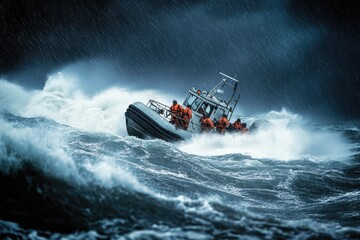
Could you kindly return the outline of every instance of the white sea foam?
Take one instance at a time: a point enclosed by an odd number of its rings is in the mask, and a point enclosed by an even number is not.
[[[152,90],[147,90],[131,91],[124,88],[114,87],[103,90],[92,96],[85,95],[79,85],[82,85],[76,77],[72,75],[67,75],[60,72],[49,77],[43,89],[38,91],[26,91],[21,87],[0,79],[0,99],[4,110],[12,112],[24,117],[45,117],[70,126],[85,130],[106,132],[126,136],[125,118],[124,114],[128,106],[132,103],[138,101],[145,103],[150,99],[156,99],[166,103],[171,103],[171,98],[165,94]]]
[[[128,189],[132,189],[140,192],[151,193],[149,189],[140,183],[133,174],[117,165],[113,164],[109,160],[99,156],[98,160],[95,164],[75,162],[79,160],[73,158],[66,141],[67,137],[67,133],[63,131],[56,131],[41,127],[15,127],[11,124],[0,120],[0,169],[1,173],[7,175],[16,172],[21,171],[25,165],[30,165],[35,169],[51,178],[54,177],[72,184],[76,184],[85,185],[89,183],[95,184],[107,188],[112,188],[120,186]]]
[[[0,121],[0,159],[1,171],[6,174],[13,171],[18,171],[25,163],[29,163],[37,169],[45,174],[49,174],[55,177],[66,180],[79,181],[77,169],[74,162],[64,149],[62,135],[42,128],[14,128],[11,124]]]
[[[172,101],[164,95],[152,90],[130,91],[124,88],[116,87],[104,89],[90,96],[85,94],[80,87],[85,85],[75,75],[69,74],[57,73],[49,77],[42,90],[27,90],[17,85],[4,80],[0,80],[0,110],[24,117],[42,117],[83,130],[93,132],[93,131],[108,132],[114,134],[126,135],[125,121],[124,114],[128,105],[136,101],[146,102],[150,97],[170,102]],[[144,192],[149,191],[146,187],[137,181],[136,177],[126,170],[111,164],[110,162],[100,158],[98,162],[92,165],[88,164],[82,167],[92,175],[79,173],[79,166],[68,152],[67,135],[61,131],[51,131],[45,128],[35,127],[15,127],[11,124],[0,120],[0,149],[2,172],[7,173],[21,169],[26,160],[46,174],[71,181],[75,180],[84,184],[91,182],[110,188],[118,186],[122,186]]]
[[[146,187],[139,182],[135,176],[125,169],[119,167],[119,166],[104,159],[103,159],[97,163],[93,164],[88,163],[84,166],[88,171],[92,173],[97,183],[105,187],[110,188],[121,186],[125,188],[129,188],[145,193],[150,193],[151,191]]]
[[[6,111],[11,112],[15,114],[19,114],[23,108],[27,103],[33,94],[29,91],[27,91],[20,86],[11,83],[5,80],[1,79],[0,80],[0,111]]]
[[[281,112],[272,111],[266,114],[260,116],[271,122],[271,127],[267,129],[263,129],[251,134],[242,135],[238,134],[215,135],[200,135],[193,138],[180,144],[179,149],[188,153],[205,156],[223,155],[237,153],[248,155],[255,158],[265,158],[287,160],[294,160],[304,158],[319,160],[324,159],[341,159],[350,156],[350,146],[340,134],[328,131],[312,130],[303,123],[304,121],[299,115],[293,114],[283,109]]]

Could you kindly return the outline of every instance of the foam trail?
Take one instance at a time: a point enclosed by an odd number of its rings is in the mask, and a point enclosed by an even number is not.
[[[219,135],[200,135],[195,137],[179,145],[180,150],[197,155],[209,156],[230,154],[237,153],[248,155],[255,158],[265,158],[287,160],[292,160],[304,158],[315,159],[319,160],[326,159],[337,159],[346,157],[350,155],[350,146],[341,135],[330,131],[311,130],[302,124],[303,121],[300,116],[290,113],[283,109],[281,112],[272,111],[262,116],[273,124],[271,128],[259,131],[253,134],[242,135],[238,134],[227,134],[223,136]]]

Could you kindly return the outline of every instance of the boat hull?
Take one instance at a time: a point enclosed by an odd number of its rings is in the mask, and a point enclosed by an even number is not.
[[[130,104],[125,114],[126,118],[126,125],[127,131],[130,136],[135,136],[139,138],[146,139],[150,139],[154,138],[161,139],[167,141],[177,141],[186,139],[191,137],[191,133],[178,128],[171,124],[165,119],[153,110],[148,107],[142,103],[138,102]]]

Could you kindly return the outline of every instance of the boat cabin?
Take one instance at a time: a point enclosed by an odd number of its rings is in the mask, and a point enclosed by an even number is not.
[[[183,107],[190,105],[192,112],[192,117],[189,124],[187,131],[192,132],[200,132],[201,128],[200,119],[204,114],[209,117],[215,123],[221,118],[223,114],[227,114],[229,122],[240,96],[240,94],[234,102],[232,101],[237,89],[238,80],[220,72],[220,74],[224,77],[221,82],[208,92],[199,90],[194,87],[189,90],[188,94],[183,103]],[[149,100],[147,107],[153,110],[166,119],[169,120],[171,114],[168,106],[153,100]],[[226,97],[223,89],[226,87],[230,87],[231,91],[230,95]]]
[[[230,105],[232,99],[236,91],[238,80],[230,77],[222,73],[219,73],[227,78],[224,79],[216,86],[209,92],[200,90],[195,87],[189,90],[188,94],[183,103],[184,108],[185,106],[190,105],[193,112],[193,116],[188,129],[190,131],[200,131],[200,118],[205,114],[210,117],[214,123],[220,119],[223,114],[227,114],[229,121],[232,114],[233,109]],[[226,84],[232,87],[233,93],[228,101],[223,100],[223,97],[216,97],[224,93],[223,88]],[[229,80],[236,83],[234,84],[229,83]],[[235,102],[234,109],[238,100],[238,98]]]
[[[195,123],[200,123],[200,118],[205,114],[211,118],[215,122],[221,118],[224,113],[227,114],[229,113],[229,110],[224,102],[225,101],[220,100],[215,97],[208,96],[206,91],[199,92],[194,88],[188,91],[189,92],[183,104],[184,108],[185,106],[190,105],[193,112],[192,123],[197,125],[199,125]],[[190,126],[189,129],[191,129],[196,126]]]

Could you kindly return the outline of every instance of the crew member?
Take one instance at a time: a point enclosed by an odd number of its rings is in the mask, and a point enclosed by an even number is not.
[[[192,114],[191,105],[188,104],[186,108],[184,109],[183,110],[182,115],[183,123],[183,127],[186,131],[189,125],[191,117],[192,119]]]
[[[218,132],[224,134],[226,130],[229,126],[230,124],[227,118],[226,114],[223,114],[223,115],[219,120],[217,123],[216,128]]]
[[[196,86],[194,86],[192,90],[194,91],[199,95],[201,95],[201,90],[200,89],[196,89]]]
[[[204,103],[199,109],[198,111],[203,117],[205,113],[206,114],[207,114],[205,110],[203,110],[207,107],[206,106]]]
[[[207,132],[211,131],[215,127],[211,119],[210,119],[205,113],[201,119],[200,118],[201,124],[201,131],[203,132]]]
[[[181,117],[182,111],[182,107],[178,104],[176,100],[173,100],[173,105],[170,107],[171,117],[170,123],[175,124],[177,126],[181,125],[180,124],[179,119]]]
[[[241,120],[239,117],[232,125],[233,128],[235,132],[241,132],[242,129]]]
[[[247,124],[245,123],[240,124],[242,125],[241,133],[244,134],[248,133],[249,131],[248,127],[247,129]]]

